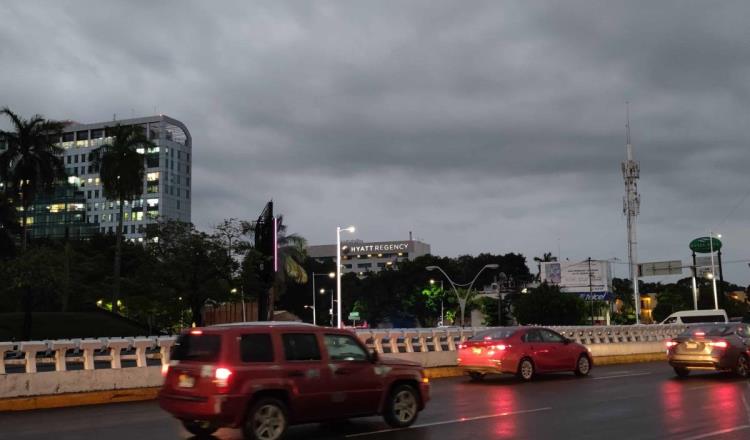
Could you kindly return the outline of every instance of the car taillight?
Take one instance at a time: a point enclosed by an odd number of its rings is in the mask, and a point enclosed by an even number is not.
[[[219,388],[227,388],[229,385],[229,380],[232,374],[231,370],[222,367],[215,370],[214,380],[214,384]]]
[[[728,343],[725,341],[714,341],[709,343],[712,347],[718,348],[725,349],[728,347]]]
[[[466,344],[458,344],[457,348],[460,349],[466,348]]]
[[[679,342],[674,341],[666,341],[666,348],[669,349],[679,344],[677,343]]]
[[[162,364],[161,369],[161,373],[163,377],[166,377],[168,373],[169,369],[169,364]]]
[[[506,350],[506,348],[510,347],[503,344],[498,344],[500,345],[495,345],[494,348],[495,350],[502,351]]]

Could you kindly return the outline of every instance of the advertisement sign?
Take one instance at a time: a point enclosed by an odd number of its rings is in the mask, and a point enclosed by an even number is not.
[[[606,300],[612,299],[612,280],[611,267],[608,261],[595,260],[577,262],[543,262],[541,268],[541,280],[551,284],[559,285],[561,291],[567,293],[575,293],[585,299]]]
[[[712,248],[715,253],[722,248],[722,242],[717,238],[704,237],[700,237],[695,239],[690,242],[689,247],[693,252],[700,253],[711,253]]]

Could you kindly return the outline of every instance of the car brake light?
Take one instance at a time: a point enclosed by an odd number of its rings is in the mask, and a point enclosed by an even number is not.
[[[161,369],[161,373],[163,377],[166,377],[168,373],[169,369],[169,364],[162,364]]]
[[[673,347],[679,344],[675,341],[666,341],[666,346],[668,349]]]
[[[200,330],[191,330],[190,333],[192,335],[201,335],[204,333]]]
[[[460,349],[466,348],[466,344],[458,344],[457,348]]]
[[[490,336],[485,336],[484,339],[486,341],[491,341],[492,339],[492,337]]]
[[[507,346],[503,344],[499,344],[499,345],[494,346],[495,349],[501,351],[505,350],[508,346]]]
[[[694,332],[695,336],[705,336],[705,332],[699,331],[698,332]]]
[[[231,370],[222,367],[215,370],[214,380],[214,384],[219,388],[224,388],[228,387],[230,378],[232,374]]]
[[[710,342],[709,344],[714,347],[724,349],[728,347],[728,343],[725,341],[717,341],[713,342]]]

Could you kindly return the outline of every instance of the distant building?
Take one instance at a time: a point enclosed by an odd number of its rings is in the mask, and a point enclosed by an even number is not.
[[[55,186],[51,193],[38,196],[30,207],[27,216],[27,225],[30,238],[73,239],[83,239],[91,237],[98,232],[98,225],[86,223],[86,200],[84,194],[73,185],[67,184],[61,184]]]
[[[420,256],[430,254],[431,248],[429,244],[416,240],[373,242],[365,242],[360,240],[344,241],[341,248],[342,262],[342,273],[349,273],[354,272],[364,276],[369,272],[378,272],[400,261],[413,260]],[[307,251],[308,256],[319,260],[335,262],[336,256],[336,244],[320,245],[308,246]]]
[[[68,185],[75,188],[75,203],[67,189],[61,194],[41,196],[35,205],[33,214],[27,216],[31,237],[38,237],[58,235],[59,229],[51,227],[51,223],[73,220],[80,224],[79,213],[83,216],[83,223],[90,225],[102,233],[115,233],[119,215],[119,202],[105,199],[98,171],[93,164],[93,152],[102,146],[113,142],[112,128],[118,125],[139,127],[156,146],[140,153],[144,154],[145,171],[142,196],[131,202],[125,202],[123,227],[125,239],[143,240],[146,225],[156,222],[157,218],[191,222],[192,138],[186,126],[181,122],[164,115],[146,117],[84,124],[71,122],[64,127],[59,144],[63,151],[61,156],[68,178]],[[73,212],[72,217],[58,216],[50,217],[61,203]],[[7,147],[0,141],[0,154]],[[57,201],[56,196],[64,197]]]

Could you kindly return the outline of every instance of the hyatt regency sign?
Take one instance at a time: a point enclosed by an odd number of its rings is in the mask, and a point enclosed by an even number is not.
[[[351,254],[362,254],[395,253],[405,253],[410,251],[410,242],[386,242],[384,243],[354,243],[342,245],[342,250]]]

